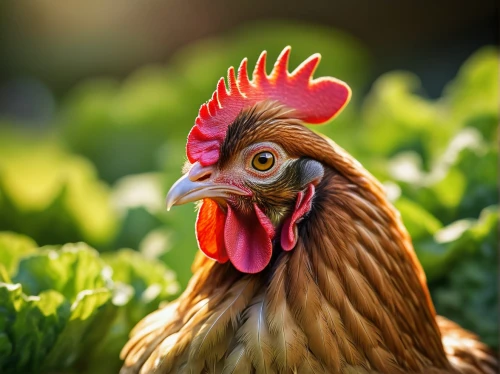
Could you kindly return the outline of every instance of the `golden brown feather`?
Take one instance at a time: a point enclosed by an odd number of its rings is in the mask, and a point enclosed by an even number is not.
[[[449,373],[492,374],[498,370],[498,362],[477,337],[444,318],[436,316],[426,283],[425,275],[415,255],[410,238],[397,212],[387,200],[380,184],[357,162],[333,142],[308,130],[299,121],[289,118],[287,112],[268,105],[256,109],[266,113],[259,121],[272,120],[272,125],[253,127],[233,148],[234,153],[256,140],[277,142],[292,157],[306,156],[319,161],[325,166],[325,176],[317,188],[313,206],[307,218],[300,225],[298,243],[292,251],[278,253],[270,266],[258,274],[241,274],[230,263],[219,264],[198,253],[193,268],[194,274],[185,292],[174,302],[148,316],[136,326],[122,352],[124,363],[121,373],[266,373]]]

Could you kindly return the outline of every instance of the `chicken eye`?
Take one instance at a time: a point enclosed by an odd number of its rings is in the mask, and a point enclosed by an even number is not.
[[[255,155],[252,161],[252,164],[253,168],[259,171],[267,171],[273,167],[275,162],[274,156],[271,152],[265,151],[266,152],[261,152]]]

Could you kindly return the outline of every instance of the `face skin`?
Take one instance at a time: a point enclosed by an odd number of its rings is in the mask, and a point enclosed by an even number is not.
[[[315,160],[304,158],[290,158],[281,146],[272,142],[259,142],[248,146],[223,163],[204,167],[197,163],[189,166],[189,170],[172,188],[167,197],[167,208],[205,198],[210,198],[215,200],[225,212],[229,203],[233,208],[244,212],[252,209],[255,202],[276,226],[290,213],[293,208],[298,192],[304,190],[309,183],[318,184],[323,175],[323,166]]]

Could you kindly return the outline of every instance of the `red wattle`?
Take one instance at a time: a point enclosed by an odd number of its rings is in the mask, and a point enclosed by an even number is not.
[[[291,217],[287,218],[284,223],[282,228],[281,237],[281,244],[282,248],[286,251],[292,250],[295,246],[298,240],[297,223],[302,217],[310,211],[312,204],[312,199],[315,192],[315,188],[313,184],[309,184],[305,194],[302,191],[298,193],[297,198],[295,209]]]
[[[233,210],[228,204],[228,210],[224,230],[224,240],[228,256],[234,266],[240,271],[246,273],[257,273],[263,270],[269,264],[272,254],[272,239],[275,233],[273,225],[267,216],[254,203],[254,209],[244,215],[238,210]]]
[[[199,247],[208,257],[222,263],[227,262],[229,258],[226,249],[224,241],[224,229],[226,218],[225,214],[216,202],[210,199],[204,199],[198,214],[196,224],[196,235]]]

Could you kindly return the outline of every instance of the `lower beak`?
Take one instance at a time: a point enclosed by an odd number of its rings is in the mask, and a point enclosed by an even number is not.
[[[248,195],[247,192],[235,186],[227,184],[213,182],[211,179],[213,166],[203,167],[197,162],[191,168],[189,172],[176,181],[169,191],[166,198],[166,206],[168,211],[173,205],[179,205],[200,200],[206,198],[220,198],[225,199],[232,195]]]

